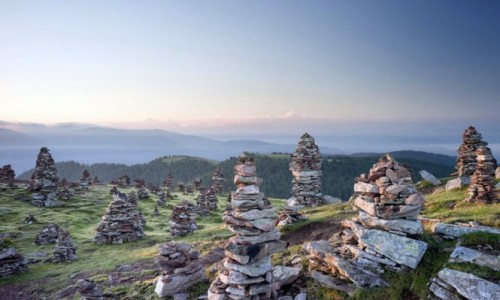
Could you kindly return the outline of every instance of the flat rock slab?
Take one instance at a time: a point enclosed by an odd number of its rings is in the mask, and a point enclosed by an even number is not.
[[[280,265],[278,265],[273,268],[273,278],[275,282],[279,284],[280,287],[287,285],[293,282],[298,279],[302,272],[301,273],[301,268],[297,267],[288,267]]]
[[[353,296],[356,287],[354,284],[350,284],[326,275],[316,271],[311,272],[311,278],[312,278],[319,283],[324,285],[329,288],[346,292],[349,296]]]
[[[445,268],[438,273],[438,278],[454,288],[457,292],[459,294],[467,299],[476,300],[492,300],[497,299],[500,294],[500,285],[483,279],[468,273],[466,273]]]
[[[500,229],[492,227],[484,226],[472,226],[474,227],[464,226],[451,224],[437,223],[433,229],[434,233],[455,237],[459,237],[465,234],[477,232],[488,232],[498,234],[500,234]]]
[[[359,221],[365,226],[369,228],[378,228],[390,231],[390,230],[399,231],[414,235],[423,233],[422,225],[419,220],[411,220],[401,219],[387,220],[372,216],[360,210],[359,215]]]
[[[496,271],[500,271],[500,257],[483,253],[479,251],[472,249],[464,247],[458,246],[454,250],[450,256],[449,262],[455,263],[460,262],[464,262],[473,263],[482,266],[488,267]]]
[[[434,176],[434,175],[425,170],[422,170],[419,172],[423,179],[428,182],[436,186],[437,185],[441,184],[441,181]]]
[[[379,230],[371,229],[363,232],[360,237],[359,240],[362,244],[399,264],[405,265],[415,269],[423,256],[427,248],[427,243]]]

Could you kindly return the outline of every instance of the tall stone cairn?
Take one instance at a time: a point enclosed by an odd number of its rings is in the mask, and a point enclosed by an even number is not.
[[[21,254],[17,252],[17,250],[13,247],[4,247],[2,242],[0,239],[0,278],[1,278],[13,275],[23,271],[27,270],[27,262]]]
[[[76,260],[77,258],[76,253],[76,249],[73,244],[72,238],[68,231],[60,230],[55,249],[54,254],[54,262],[60,262]]]
[[[164,182],[164,187],[168,188],[169,189],[173,188],[172,187],[174,176],[170,173],[169,173],[165,181]]]
[[[180,243],[170,242],[159,245],[159,255],[156,257],[155,262],[162,272],[162,274],[156,284],[155,292],[161,297],[171,296],[185,291],[194,284],[204,279],[205,278],[203,266],[200,260],[200,253],[194,249],[190,244],[184,242]]]
[[[35,171],[32,176],[31,186],[32,196],[32,203],[35,205],[49,207],[57,205],[57,184],[59,179],[57,175],[57,171],[55,167],[55,163],[47,147],[42,147],[38,155],[36,163]]]
[[[469,202],[474,202],[484,204],[490,204],[498,202],[493,181],[495,178],[495,171],[497,167],[497,162],[495,158],[493,158],[491,151],[487,146],[481,146],[476,150],[477,163],[475,171],[472,176],[470,185],[468,190],[469,196],[467,200]]]
[[[211,179],[211,187],[213,187],[215,191],[216,194],[221,194],[223,190],[223,187],[225,180],[221,171],[220,166],[217,166],[216,170],[213,173]]]
[[[92,185],[92,179],[90,175],[90,174],[86,168],[83,172],[79,182],[81,190],[82,189],[88,189],[89,185]]]
[[[217,189],[213,186],[209,186],[205,191],[205,202],[208,210],[212,211],[217,209],[218,207]]]
[[[6,165],[5,165],[1,168],[0,169],[0,182],[5,183],[10,187],[14,187],[15,177],[15,171],[12,169],[10,164]]]
[[[170,232],[171,236],[184,236],[192,232],[197,229],[196,218],[197,214],[195,212],[196,208],[194,204],[186,200],[184,200],[178,204],[173,207],[170,222]]]
[[[195,211],[198,215],[203,216],[205,216],[209,214],[209,211],[207,206],[205,194],[206,188],[204,187],[200,187],[199,190],[199,194],[196,199],[196,204]]]
[[[271,255],[286,248],[287,243],[280,240],[280,233],[275,227],[274,209],[270,205],[266,206],[263,201],[264,194],[260,193],[258,185],[261,183],[261,179],[256,177],[256,166],[254,161],[244,152],[239,158],[234,168],[236,174],[234,180],[238,190],[231,193],[231,206],[225,211],[223,219],[227,228],[237,235],[229,239],[225,250],[224,267],[212,283],[208,291],[208,299],[213,300],[236,299],[270,299],[274,296],[273,279],[273,268],[271,260]]]
[[[289,168],[293,175],[291,192],[293,201],[288,202],[294,205],[315,206],[324,204],[323,195],[321,191],[321,180],[322,174],[321,167],[322,161],[319,149],[315,142],[314,138],[307,133],[304,133],[301,137],[294,154],[292,154],[292,160]]]
[[[477,161],[476,156],[476,150],[481,146],[487,146],[488,142],[482,141],[482,136],[473,126],[469,126],[463,133],[463,142],[458,149],[458,153],[456,167],[459,177],[468,177],[472,176],[476,168]]]
[[[143,228],[144,222],[145,221],[142,215],[137,209],[136,202],[128,201],[127,196],[121,193],[113,194],[113,201],[109,204],[101,221],[96,229],[96,235],[94,239],[97,244],[121,244],[139,239],[145,236]]]

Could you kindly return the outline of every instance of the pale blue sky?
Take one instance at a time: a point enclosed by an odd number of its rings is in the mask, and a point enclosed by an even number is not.
[[[466,126],[480,121],[488,129],[498,131],[500,106],[500,3],[496,1],[0,1],[0,120],[23,122],[85,122],[144,128],[149,127],[179,130],[190,128],[190,133],[212,126],[220,128],[237,124],[248,127],[261,122],[268,125],[292,118],[317,122],[313,118],[342,122],[402,123],[407,120],[414,122],[456,123],[460,134]]]

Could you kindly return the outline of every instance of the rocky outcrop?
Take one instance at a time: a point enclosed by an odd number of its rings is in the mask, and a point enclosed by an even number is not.
[[[60,230],[55,249],[54,254],[54,262],[62,262],[76,260],[77,258],[76,253],[76,249],[73,244],[72,238],[68,231]]]
[[[184,236],[191,233],[198,228],[196,222],[196,218],[197,214],[195,212],[195,205],[188,201],[184,200],[178,204],[173,207],[171,216],[169,224],[170,224],[170,232],[171,236]]]
[[[469,126],[464,132],[462,136],[463,138],[463,142],[457,151],[458,153],[456,167],[459,177],[468,177],[472,176],[476,168],[477,159],[476,158],[476,150],[481,146],[486,146],[489,144],[482,140],[482,136],[473,126]]]
[[[138,212],[136,202],[129,201],[125,195],[121,193],[113,194],[113,201],[108,206],[102,220],[96,228],[96,235],[94,239],[97,244],[119,244],[136,240],[145,236],[143,228],[144,222],[143,216]]]
[[[94,281],[87,279],[79,279],[76,284],[77,291],[79,292],[81,296],[80,300],[104,300],[102,289],[94,283]]]
[[[235,172],[234,182],[237,187],[236,192],[232,192],[230,206],[225,212],[223,218],[227,228],[237,235],[230,238],[225,249],[224,267],[210,286],[208,293],[208,299],[212,300],[219,299],[271,299],[273,292],[273,269],[270,255],[276,252],[284,250],[286,242],[280,241],[280,232],[275,228],[274,209],[269,205],[265,205],[263,201],[263,195],[259,190],[260,179],[256,177],[256,165],[252,158],[243,152],[234,168]]]
[[[55,224],[48,224],[37,236],[34,241],[36,245],[45,245],[53,243],[56,243],[59,236],[59,232],[60,230],[59,225]]]
[[[27,263],[23,256],[19,253],[18,253],[14,247],[3,247],[2,243],[0,243],[0,278],[1,278],[13,275],[23,271],[27,270]]]
[[[322,175],[321,166],[322,162],[319,149],[315,142],[314,138],[307,133],[301,136],[301,137],[294,154],[292,154],[292,160],[289,168],[292,173],[293,178],[292,183],[292,197],[288,204],[292,206],[314,206],[324,204],[323,195],[321,191],[321,181]]]
[[[184,243],[167,242],[159,246],[159,254],[155,260],[156,265],[161,269],[162,273],[156,284],[155,292],[161,297],[171,296],[187,290],[194,284],[205,279],[203,265],[200,260],[200,253],[194,249],[189,243]]]
[[[32,203],[37,206],[42,206],[49,207],[58,205],[57,198],[57,185],[59,178],[58,178],[54,160],[51,155],[48,148],[42,146],[37,158],[35,170],[32,176],[32,180],[30,185],[30,189],[32,192]]]
[[[468,191],[469,195],[466,201],[475,203],[488,204],[496,203],[498,202],[493,181],[495,178],[495,170],[497,167],[497,161],[493,158],[490,148],[483,146],[479,146],[476,152],[477,161],[476,168],[472,176]]]
[[[409,167],[399,163],[389,155],[384,155],[370,170],[369,175],[361,174],[354,186],[353,204],[359,211],[359,215],[351,220],[343,220],[342,225],[345,229],[340,233],[333,236],[330,241],[318,241],[307,243],[303,247],[311,254],[310,265],[313,270],[325,273],[314,277],[319,278],[323,284],[330,282],[332,287],[348,292],[353,290],[350,281],[361,288],[368,288],[388,285],[381,276],[386,270],[399,271],[409,268],[416,269],[427,248],[427,244],[414,237],[423,233],[421,222],[416,217],[420,210],[424,201],[423,197],[416,189],[413,183]],[[334,275],[328,280],[325,276]],[[341,280],[348,277],[349,281]]]

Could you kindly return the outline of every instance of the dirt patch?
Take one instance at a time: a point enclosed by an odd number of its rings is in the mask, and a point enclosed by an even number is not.
[[[329,239],[332,235],[343,230],[340,224],[344,217],[336,217],[323,222],[315,222],[305,225],[297,230],[293,232],[288,232],[283,235],[281,239],[288,242],[290,246],[301,244],[308,241],[312,241],[325,239],[325,240]]]

